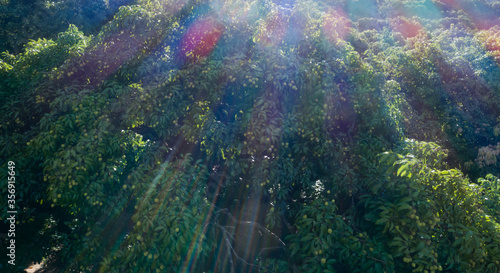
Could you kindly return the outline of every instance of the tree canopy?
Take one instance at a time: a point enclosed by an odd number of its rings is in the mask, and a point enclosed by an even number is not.
[[[500,74],[500,2],[457,0],[380,1],[306,0],[175,0],[91,1],[2,1],[0,5],[0,118],[0,188],[6,204],[9,193],[9,180],[15,176],[16,231],[16,265],[8,264],[9,256],[1,256],[0,271],[21,273],[31,262],[43,262],[61,272],[268,272],[500,272]],[[1,206],[1,232],[9,229],[9,207]]]

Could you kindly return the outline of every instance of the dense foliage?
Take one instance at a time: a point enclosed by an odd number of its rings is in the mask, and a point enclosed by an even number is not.
[[[2,0],[0,3],[0,32],[0,52],[7,51],[18,53],[29,40],[36,40],[40,38],[56,38],[58,33],[66,30],[69,23],[73,24],[87,33],[96,33],[103,24],[110,19],[120,6],[127,4],[132,4],[136,1],[128,0],[68,0],[45,1],[37,0]]]
[[[134,1],[0,1],[1,38],[3,51],[0,61],[0,189],[6,201],[10,161],[14,162],[17,215],[15,267],[2,255],[0,270],[20,271],[31,263],[43,261],[61,272],[473,272],[500,272],[500,247],[500,47],[500,1],[433,0],[339,1],[201,0],[140,0]],[[8,207],[1,207],[2,232],[8,229]],[[72,24],[56,36],[51,34],[67,22]]]

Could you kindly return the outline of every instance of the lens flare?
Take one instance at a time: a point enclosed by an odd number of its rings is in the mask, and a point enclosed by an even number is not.
[[[215,19],[211,17],[207,17],[198,20],[194,22],[186,32],[183,37],[181,41],[181,50],[184,57],[189,60],[197,60],[201,58],[205,57],[211,53],[218,42],[223,32],[223,25]]]
[[[402,36],[406,39],[415,37],[422,33],[424,33],[424,30],[422,26],[416,21],[412,20],[402,17],[396,17],[398,18],[394,18],[391,22],[391,26],[394,31],[401,33]]]

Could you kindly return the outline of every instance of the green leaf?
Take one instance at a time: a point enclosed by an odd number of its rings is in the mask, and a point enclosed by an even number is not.
[[[402,177],[407,173],[408,169],[408,165],[405,164],[405,165],[400,166],[397,171],[397,176],[401,176]]]

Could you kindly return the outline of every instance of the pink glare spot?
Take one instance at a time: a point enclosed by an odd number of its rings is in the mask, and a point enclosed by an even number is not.
[[[441,0],[441,2],[443,2],[444,4],[454,7],[455,9],[458,5],[455,0]]]
[[[181,48],[183,55],[188,59],[192,60],[196,60],[200,58],[205,57],[211,53],[215,46],[218,42],[222,34],[223,30],[223,25],[213,18],[209,17],[202,19],[198,20],[191,25],[184,35],[181,41]]]
[[[401,34],[405,39],[412,38],[424,32],[423,28],[422,27],[419,23],[415,21],[411,21],[405,18],[401,17],[398,17],[392,20],[391,21],[391,25],[394,31],[401,33]]]
[[[323,30],[324,34],[330,41],[337,42],[340,40],[345,40],[345,39],[349,32],[351,25],[347,15],[343,10],[330,10],[327,14],[323,19]]]

